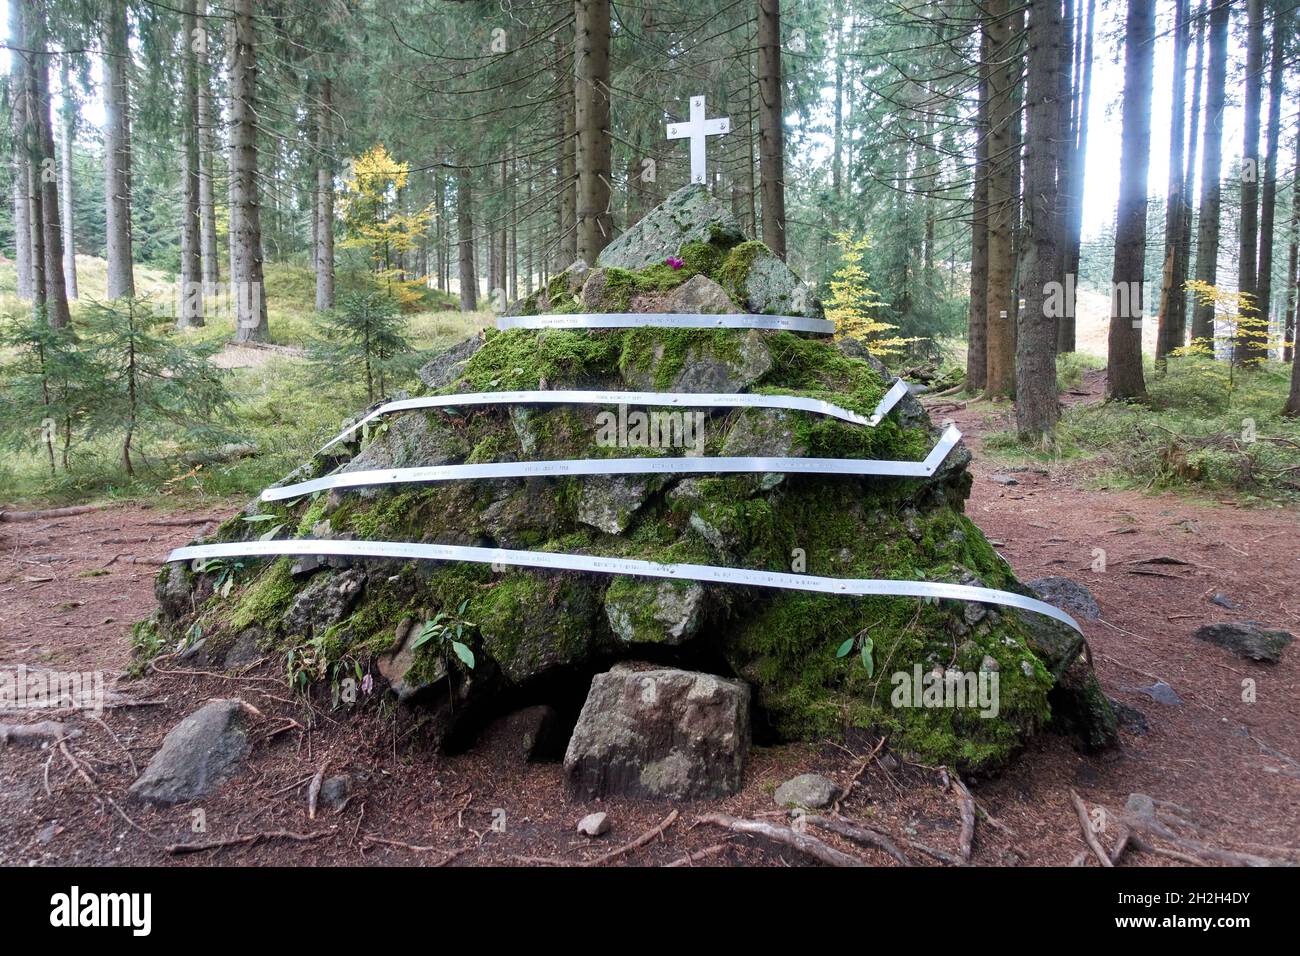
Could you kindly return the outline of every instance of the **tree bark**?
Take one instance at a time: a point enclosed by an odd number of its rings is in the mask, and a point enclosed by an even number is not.
[[[314,256],[316,275],[316,311],[325,311],[335,308],[335,270],[333,226],[334,218],[334,181],[331,138],[332,82],[328,76],[320,81],[318,112],[316,128],[317,138],[315,215],[316,227]]]
[[[130,55],[125,0],[105,0],[103,27],[105,124],[104,139],[107,282],[107,295],[111,299],[135,295],[132,253],[131,192],[131,153],[129,75]]]
[[[215,129],[218,119],[214,114],[209,67],[206,22],[201,19],[197,24],[203,44],[199,57],[198,90],[199,199],[200,236],[202,281],[205,295],[215,295],[220,281],[220,261],[218,250],[214,172],[215,142]],[[200,17],[206,16],[206,1],[199,0],[197,11]]]
[[[1266,140],[1261,201],[1258,267],[1256,285],[1258,315],[1264,324],[1260,331],[1267,336],[1271,314],[1272,281],[1281,107],[1285,92],[1283,68],[1287,33],[1289,22],[1288,12],[1275,3],[1273,14],[1272,48],[1269,86],[1270,102],[1266,131]],[[1267,354],[1267,338],[1253,340],[1253,356],[1263,359]]]
[[[1116,221],[1116,240],[1112,281],[1112,300],[1108,347],[1108,396],[1117,399],[1139,398],[1145,394],[1142,361],[1141,328],[1151,127],[1154,31],[1154,0],[1129,0],[1125,42],[1125,68],[1119,197]]]
[[[182,14],[183,78],[181,121],[182,175],[179,307],[176,322],[178,328],[204,325],[201,235],[199,200],[200,161],[199,154],[199,81],[197,49],[204,44],[198,33],[196,0],[183,0]]]
[[[1081,38],[1079,62],[1081,69],[1080,88],[1069,168],[1070,174],[1067,194],[1065,271],[1077,284],[1081,249],[1082,210],[1086,180],[1085,160],[1088,140],[1093,50],[1095,27],[1095,0],[1089,0],[1080,21]],[[1077,327],[1076,310],[1070,307],[1058,321],[1058,352],[1063,353],[1076,351]]]
[[[233,33],[229,75],[230,109],[229,163],[230,187],[229,233],[231,261],[231,283],[236,305],[236,341],[266,341],[269,334],[263,278],[263,263],[258,183],[258,154],[256,140],[256,100],[258,67],[256,62],[253,0],[233,0]]]
[[[577,184],[577,257],[594,266],[598,255],[612,239],[611,195],[610,66],[610,0],[575,0],[575,50],[574,54]]]
[[[72,89],[66,54],[61,65],[61,91],[62,97],[60,155],[61,192],[60,203],[64,251],[64,277],[68,300],[75,300],[79,297],[75,251],[75,237],[73,201],[74,193],[73,158],[76,129],[76,105]]]
[[[30,301],[33,297],[33,255],[28,186],[30,155],[25,135],[27,119],[25,114],[26,90],[25,61],[21,53],[16,50],[10,52],[9,95],[11,104],[12,164],[16,276],[17,295],[20,300]],[[8,27],[10,42],[14,47],[26,47],[22,18],[22,6],[16,2],[9,2],[8,7]]]
[[[1059,65],[1063,57],[1061,40],[1062,24],[1059,0],[1029,0],[1028,74],[1026,94],[1025,227],[1027,250],[1024,289],[1025,306],[1019,313],[1016,346],[1016,416],[1018,433],[1029,440],[1052,432],[1059,418],[1056,378],[1057,314],[1050,301],[1063,307],[1065,287],[1059,243],[1060,195],[1058,181],[1062,106]]]
[[[1300,312],[1300,243],[1300,136],[1295,136],[1295,159],[1292,184],[1292,208],[1287,277],[1287,295],[1283,325],[1283,362],[1291,362],[1296,351],[1295,342],[1300,325],[1296,320]]]
[[[757,29],[758,63],[760,186],[762,194],[763,241],[779,258],[786,259],[786,224],[784,166],[783,91],[784,83],[781,59],[780,0],[758,0],[758,25]]]
[[[478,294],[475,258],[472,213],[472,184],[470,170],[463,164],[458,172],[456,204],[458,228],[459,251],[458,280],[461,312],[476,311]]]
[[[1186,120],[1186,63],[1190,40],[1188,17],[1189,0],[1175,0],[1174,49],[1170,143],[1165,223],[1165,243],[1158,317],[1158,326],[1155,359],[1157,370],[1164,370],[1167,354],[1181,344],[1180,337],[1175,334],[1179,323],[1178,308],[1183,300],[1179,261],[1182,231],[1184,158],[1183,152]]]
[[[577,260],[576,190],[577,186],[574,64],[572,50],[565,44],[562,31],[557,31],[555,40],[557,68],[561,93],[557,101],[558,117],[556,127],[561,133],[557,146],[556,172],[557,178],[557,194],[556,211],[559,236],[555,265],[556,271],[561,271]]]
[[[38,153],[34,158],[30,177],[39,196],[39,215],[33,212],[32,225],[42,233],[44,303],[47,321],[52,328],[64,328],[70,324],[70,313],[63,273],[64,264],[56,156],[53,133],[49,79],[49,55],[46,51],[47,28],[42,7],[34,0],[21,0],[24,7],[25,31],[28,45],[34,51],[28,55],[28,121]]]
[[[969,394],[985,388],[987,355],[988,236],[989,69],[989,47],[987,33],[983,33],[979,69],[978,103],[975,130],[976,143],[971,228],[971,271],[968,316],[968,350],[965,388]]]
[[[1023,23],[1023,10],[1011,11],[1009,0],[989,0],[986,25],[991,56],[989,106],[990,131],[988,153],[988,261],[986,396],[991,398],[1011,397],[1015,386],[1015,351],[1013,325],[1016,312],[1015,291],[1016,254],[1014,236],[1019,216],[1020,139],[1017,88],[1021,74],[1022,58],[1019,51],[1019,37]]]
[[[1231,0],[1213,0],[1210,15],[1209,47],[1199,220],[1195,276],[1198,281],[1211,285],[1216,284],[1220,231],[1222,142],[1226,88],[1228,31]],[[1193,310],[1191,338],[1203,342],[1213,349],[1214,331],[1214,305],[1198,301]]]
[[[1257,300],[1259,225],[1259,142],[1262,94],[1263,50],[1263,0],[1246,0],[1247,20],[1247,47],[1244,82],[1244,135],[1241,174],[1241,200],[1238,265],[1238,292],[1249,298],[1240,310],[1232,360],[1239,364],[1263,357],[1261,332],[1257,325],[1259,317],[1267,313],[1267,305]]]
[[[1197,28],[1192,101],[1181,196],[1182,209],[1177,263],[1178,271],[1173,280],[1177,295],[1177,305],[1170,333],[1171,348],[1178,348],[1186,345],[1188,326],[1188,292],[1186,285],[1191,263],[1191,238],[1194,210],[1192,193],[1196,175],[1201,113],[1205,38],[1205,22],[1207,18],[1207,0],[1201,0],[1196,17]]]

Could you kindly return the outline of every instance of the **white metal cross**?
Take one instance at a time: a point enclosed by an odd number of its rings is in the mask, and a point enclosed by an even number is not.
[[[690,122],[670,124],[667,128],[668,139],[689,139],[691,144],[691,183],[706,183],[706,136],[721,135],[729,132],[729,118],[725,117],[710,119],[706,119],[705,96],[690,97]]]

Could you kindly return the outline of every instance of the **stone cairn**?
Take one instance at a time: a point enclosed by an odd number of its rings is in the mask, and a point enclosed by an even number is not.
[[[968,772],[995,771],[1045,727],[1073,734],[1086,749],[1115,743],[1115,717],[1086,659],[1083,636],[1066,622],[1013,603],[1034,597],[963,512],[971,482],[965,446],[942,447],[944,433],[860,342],[782,328],[673,327],[672,316],[821,318],[821,306],[779,257],[742,234],[734,218],[699,185],[681,189],[610,245],[590,268],[579,261],[511,308],[498,329],[469,338],[428,362],[410,406],[374,411],[207,538],[182,551],[157,579],[159,611],[138,627],[144,647],[185,645],[190,658],[230,668],[265,655],[286,660],[300,689],[330,693],[341,708],[390,692],[427,744],[451,749],[504,734],[527,760],[563,755],[573,792],[685,799],[732,793],[740,787],[749,742],[821,738],[854,730],[888,735],[891,748]],[[615,395],[587,402],[476,402],[481,393],[563,390],[753,397],[749,408],[709,403],[634,410]],[[758,571],[780,585],[617,572],[636,563]],[[821,474],[818,461],[919,463],[938,448],[944,454],[926,474]],[[787,471],[673,471],[690,458],[787,458]],[[788,577],[891,582],[898,593],[853,594],[788,586]],[[473,559],[415,560],[346,552],[364,541],[416,546]],[[976,601],[899,595],[911,582],[993,589],[1004,596]],[[645,462],[638,471],[613,474],[573,473],[573,464],[628,458]],[[613,328],[564,327],[578,316],[647,316]],[[845,416],[771,406],[789,396],[831,404]],[[506,469],[469,480],[438,480],[489,464]],[[574,555],[600,559],[601,568],[563,566]],[[285,553],[260,560],[258,547],[284,547]],[[969,687],[973,698],[953,704],[952,690]]]

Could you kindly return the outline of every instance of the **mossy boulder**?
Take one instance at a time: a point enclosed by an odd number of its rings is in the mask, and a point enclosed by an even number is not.
[[[997,768],[1056,716],[1091,747],[1114,741],[1114,720],[1073,631],[1050,620],[1004,608],[886,597],[871,598],[479,565],[360,560],[343,563],[365,582],[341,617],[308,623],[294,610],[316,577],[340,573],[328,563],[298,576],[290,559],[163,571],[153,648],[199,625],[205,635],[259,628],[266,653],[280,652],[322,685],[384,671],[444,741],[455,726],[520,698],[577,686],[613,661],[650,655],[663,664],[704,662],[751,685],[758,727],[782,739],[820,739],[856,728],[887,732],[895,748],[975,772]],[[217,530],[214,540],[254,540],[269,524],[244,518],[270,514],[289,534],[517,548],[846,577],[966,583],[1023,591],[1009,567],[962,511],[970,490],[969,453],[960,444],[930,479],[788,475],[678,475],[538,478],[413,484],[254,506]],[[746,454],[921,460],[940,436],[922,407],[908,397],[874,429],[804,413],[716,409],[624,409],[595,406],[476,407],[408,412],[334,447],[295,472],[294,481],[367,462],[401,464],[652,456]],[[823,398],[868,416],[894,379],[856,344],[777,331],[640,329],[492,331],[439,367],[437,392],[559,388],[757,392]],[[685,261],[680,271],[654,260],[636,270],[601,260],[605,287],[665,293],[698,274],[726,286],[724,266],[742,238],[726,229],[682,229],[670,240]],[[996,717],[971,707],[899,706],[894,701],[895,678],[920,672],[996,675]],[[443,614],[473,654],[474,667],[439,639],[413,649],[405,639],[410,628]],[[661,414],[651,432],[670,441],[638,442],[629,426],[610,439],[611,419],[630,426],[630,411]],[[597,273],[592,269],[579,286],[573,273],[557,277],[546,297],[577,301]],[[233,573],[234,586],[214,590],[214,579]],[[849,640],[855,653],[836,653]]]

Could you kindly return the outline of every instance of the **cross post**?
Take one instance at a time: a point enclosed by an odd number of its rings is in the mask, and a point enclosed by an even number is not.
[[[667,128],[668,139],[689,139],[691,146],[691,183],[706,183],[706,137],[729,133],[729,118],[725,117],[710,119],[706,119],[705,97],[701,95],[691,97],[689,122],[669,124]]]

